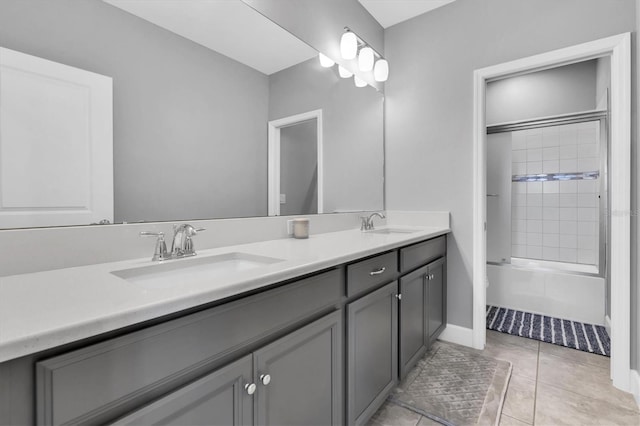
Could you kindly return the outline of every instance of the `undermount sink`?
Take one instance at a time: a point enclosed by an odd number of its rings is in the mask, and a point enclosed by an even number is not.
[[[283,259],[261,256],[238,252],[233,252],[220,255],[187,259],[172,260],[167,262],[143,267],[112,271],[112,274],[129,282],[152,288],[163,288],[192,283],[207,281],[218,278],[284,261]]]
[[[369,231],[365,231],[365,232],[375,234],[405,234],[412,233],[420,231],[416,229],[391,228],[384,228],[382,229],[377,229]]]

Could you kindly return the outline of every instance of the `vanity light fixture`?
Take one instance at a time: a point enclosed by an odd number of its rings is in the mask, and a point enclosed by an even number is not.
[[[348,60],[354,59],[356,57],[358,49],[358,38],[356,34],[347,29],[347,31],[342,35],[341,40],[340,46],[342,58]]]
[[[351,72],[347,69],[340,65],[339,66],[338,70],[341,78],[349,78],[353,76],[353,73]]]
[[[356,75],[354,75],[354,80],[355,86],[360,88],[363,87],[367,86],[367,82],[361,79]]]
[[[320,65],[325,68],[329,68],[333,66],[335,63],[332,59],[321,53],[318,53],[319,57]]]
[[[348,61],[357,57],[359,71],[365,73],[373,71],[373,79],[378,82],[383,82],[387,80],[389,75],[389,64],[387,60],[360,37],[346,26],[341,39],[341,56]],[[353,74],[348,70],[340,66],[339,71],[341,77],[347,78]],[[361,78],[354,78],[357,87],[365,87],[361,84],[365,81]]]

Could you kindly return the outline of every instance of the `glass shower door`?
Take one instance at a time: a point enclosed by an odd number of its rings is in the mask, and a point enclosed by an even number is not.
[[[512,213],[511,209],[512,151],[511,133],[496,133],[487,136],[487,261],[494,263],[510,262],[511,256],[511,229]]]

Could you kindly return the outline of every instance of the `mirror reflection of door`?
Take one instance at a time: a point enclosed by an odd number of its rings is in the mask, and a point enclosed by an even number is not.
[[[295,215],[314,214],[318,213],[317,201],[318,197],[318,191],[317,118],[305,121],[280,129],[280,215]]]

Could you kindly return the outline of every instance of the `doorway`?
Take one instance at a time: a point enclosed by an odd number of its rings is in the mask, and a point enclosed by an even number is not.
[[[630,391],[630,307],[629,303],[630,291],[630,137],[631,102],[630,71],[631,58],[630,46],[630,34],[627,33],[477,70],[474,74],[474,145],[473,280],[473,347],[480,349],[484,348],[486,339],[486,313],[487,239],[486,229],[487,213],[487,148],[485,99],[487,82],[602,57],[610,57],[611,92],[610,137],[609,203],[611,210],[608,215],[610,223],[611,261],[609,265],[611,284],[611,335],[612,341],[611,374],[614,386],[625,391]]]
[[[316,214],[323,213],[323,155],[322,109],[298,114],[269,122],[268,159],[268,212],[270,216]]]

